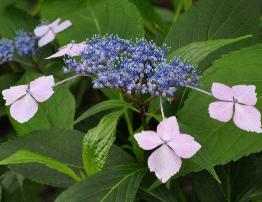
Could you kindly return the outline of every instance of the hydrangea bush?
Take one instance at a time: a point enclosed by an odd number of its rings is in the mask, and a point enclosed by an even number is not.
[[[172,24],[148,2],[111,0],[98,2],[81,3],[72,11],[74,3],[70,0],[66,0],[63,4],[56,0],[52,3],[48,1],[40,2],[39,13],[27,13],[21,10],[25,18],[33,20],[30,28],[17,24],[17,29],[13,35],[0,32],[3,37],[0,41],[0,63],[3,68],[1,108],[4,124],[11,124],[11,130],[15,135],[12,139],[0,145],[1,165],[9,167],[3,171],[1,184],[5,193],[16,193],[17,189],[10,190],[5,181],[11,177],[15,185],[24,187],[27,193],[26,184],[46,191],[49,186],[63,188],[47,194],[56,202],[103,201],[127,202],[136,201],[207,201],[211,200],[238,201],[261,201],[261,155],[262,147],[261,104],[262,48],[259,42],[259,17],[261,13],[260,1],[256,0],[248,2],[250,10],[246,9],[242,16],[248,17],[252,14],[252,25],[237,15],[231,15],[228,9],[239,11],[247,7],[244,3],[233,0],[224,1],[202,0],[193,5],[192,1],[182,1],[177,5]],[[25,201],[39,201],[39,190],[33,190],[37,195],[34,199],[25,197]],[[243,182],[233,183],[237,175],[244,176]],[[42,20],[38,26],[35,22],[36,15]],[[219,18],[230,15],[231,21]],[[6,4],[16,9],[17,3]],[[7,194],[4,200],[11,200]],[[197,18],[204,13],[204,18]],[[146,13],[151,12],[150,18]]]

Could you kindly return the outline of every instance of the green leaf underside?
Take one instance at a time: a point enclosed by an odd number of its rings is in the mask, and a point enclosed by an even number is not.
[[[41,154],[33,152],[26,150],[19,150],[19,151],[7,158],[1,161],[0,160],[0,165],[5,165],[20,164],[35,163],[39,163],[44,165],[59,172],[63,173],[73,178],[74,180],[79,181],[80,181],[80,177],[77,176],[74,171],[64,164],[56,160]]]
[[[178,56],[185,60],[197,65],[198,64],[210,54],[218,49],[230,44],[246,39],[251,37],[251,35],[247,35],[241,37],[229,39],[210,40],[206,41],[194,42],[180,48],[171,53],[169,57],[171,60],[174,56]]]
[[[115,140],[116,127],[118,122],[118,120],[123,113],[123,111],[119,111],[121,112],[115,112],[107,115],[102,118],[97,127],[94,128],[88,131],[84,138],[83,143],[83,149],[82,153],[83,163],[86,171],[88,175],[91,175],[100,170],[104,165],[107,159],[109,152],[110,149],[112,145]]]
[[[256,133],[247,132],[236,127],[233,122],[223,123],[210,118],[208,112],[208,104],[216,100],[199,92],[192,92],[179,114],[179,121],[189,127],[191,132],[206,150],[212,160],[213,165],[222,165],[233,160],[235,161],[244,156],[254,153],[262,151],[262,142],[261,135]],[[237,51],[224,56],[218,60],[202,75],[201,86],[204,89],[210,89],[213,82],[220,82],[227,85],[248,84],[256,85],[256,91],[258,95],[258,101],[256,107],[262,112],[262,77],[261,79],[262,71],[262,45],[258,43],[258,45]]]
[[[201,0],[187,12],[180,16],[176,22],[172,25],[167,36],[165,40],[166,43],[174,47],[181,47],[192,42],[197,41],[213,40],[216,39],[233,38],[249,34],[256,35],[258,31],[258,23],[260,15],[261,1],[259,0],[251,0],[247,1],[239,0],[221,0],[217,1],[211,0]]]
[[[77,120],[75,120],[74,124],[81,122],[81,121],[90,117],[100,112],[106,111],[106,110],[126,108],[131,109],[135,111],[137,111],[138,110],[131,105],[131,104],[124,101],[115,99],[113,99],[109,100],[103,101],[93,106],[77,118]]]
[[[86,180],[73,186],[61,194],[56,200],[56,202],[90,202],[95,202],[129,202],[135,200],[136,193],[139,187],[141,181],[144,175],[145,170],[139,166],[135,165],[121,165],[103,170],[94,175],[90,177]]]

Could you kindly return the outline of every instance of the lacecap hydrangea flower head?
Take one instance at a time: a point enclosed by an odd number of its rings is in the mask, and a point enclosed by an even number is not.
[[[176,57],[170,61],[167,58],[169,48],[165,45],[158,47],[154,42],[141,38],[133,41],[124,39],[114,35],[109,35],[101,36],[95,35],[94,37],[86,41],[86,47],[81,54],[80,61],[71,57],[65,58],[65,72],[74,71],[78,74],[83,74],[90,75],[93,79],[93,87],[98,89],[105,88],[113,88],[120,89],[129,94],[149,94],[153,96],[157,96],[161,95],[165,97],[172,97],[178,87],[182,87],[188,85],[196,86],[199,76],[193,65],[187,63]]]

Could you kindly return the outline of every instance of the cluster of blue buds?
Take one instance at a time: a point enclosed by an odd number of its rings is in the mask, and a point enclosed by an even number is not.
[[[18,31],[14,40],[15,47],[17,51],[20,56],[31,56],[35,53],[37,46],[37,37],[32,33],[30,33],[22,31]]]
[[[16,53],[21,56],[31,56],[35,53],[37,46],[37,39],[34,35],[33,33],[30,33],[22,31],[18,31],[15,36],[14,40],[12,40],[4,38],[0,40],[0,64],[7,62],[12,61],[14,57],[15,52]]]
[[[14,51],[15,50],[13,41],[8,39],[4,39],[6,38],[0,40],[0,64],[10,61],[14,60],[13,59]]]
[[[193,65],[187,63],[176,57],[171,61],[168,60],[167,55],[170,48],[165,45],[158,47],[154,42],[141,38],[133,41],[120,38],[114,35],[110,35],[100,36],[96,35],[85,43],[89,46],[82,53],[80,59],[76,58],[65,58],[65,72],[74,71],[78,74],[86,74],[92,76],[93,80],[93,86],[98,89],[108,87],[121,89],[130,94],[134,93],[145,94],[150,94],[154,96],[161,95],[165,97],[172,97],[178,87],[182,87],[187,85],[196,86],[199,78],[199,76]]]

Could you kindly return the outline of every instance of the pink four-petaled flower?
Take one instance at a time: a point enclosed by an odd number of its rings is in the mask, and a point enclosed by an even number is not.
[[[14,119],[20,123],[22,123],[26,122],[33,117],[36,113],[38,109],[38,102],[43,102],[50,98],[53,94],[54,93],[53,88],[55,84],[53,76],[43,76],[41,77],[36,79],[32,81],[31,81],[29,85],[21,85],[12,87],[3,91],[2,92],[3,97],[6,102],[6,106],[7,106],[11,105],[10,110],[10,114]]]
[[[224,122],[228,122],[233,118],[235,125],[244,130],[253,132],[262,133],[261,124],[261,115],[259,111],[254,107],[257,101],[256,93],[255,91],[256,87],[253,85],[236,85],[231,88],[223,84],[219,83],[213,83],[212,88],[212,95],[220,101],[213,102],[209,104],[209,111],[210,117],[218,120]]]
[[[143,131],[135,135],[135,138],[141,148],[145,150],[151,150],[159,146],[150,156],[148,160],[148,164],[150,171],[155,173],[159,180],[164,183],[171,177],[177,173],[181,169],[182,162],[181,158],[190,158],[202,147],[199,143],[195,141],[193,137],[187,134],[181,134],[179,128],[176,117],[173,116],[164,120],[160,122],[157,128],[157,132],[151,131]]]

